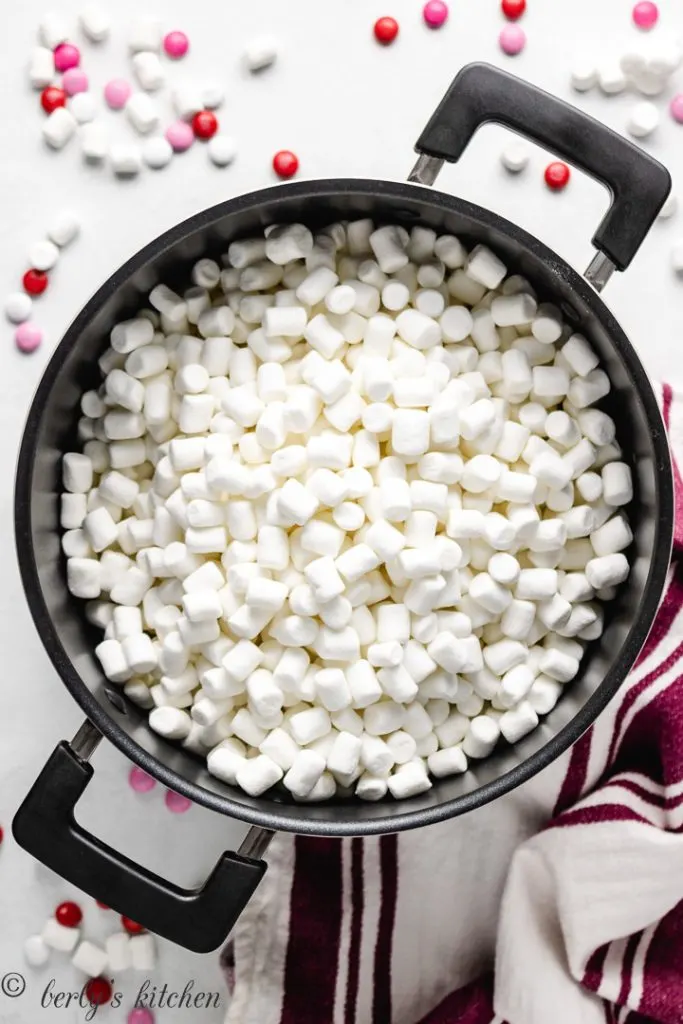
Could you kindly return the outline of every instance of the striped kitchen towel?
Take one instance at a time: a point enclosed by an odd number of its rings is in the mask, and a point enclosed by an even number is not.
[[[636,1024],[648,1021],[683,1023],[683,677],[683,489],[676,471],[677,515],[674,557],[665,596],[655,626],[631,676],[593,728],[548,769],[506,797],[461,818],[414,832],[367,839],[336,840],[278,836],[271,846],[269,870],[222,959],[234,990],[226,1024],[501,1024]],[[662,401],[673,448],[683,466],[683,403],[665,386]]]

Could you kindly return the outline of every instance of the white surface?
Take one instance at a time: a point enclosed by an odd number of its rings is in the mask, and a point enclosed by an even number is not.
[[[41,11],[31,4],[10,3],[3,35],[3,89],[0,99],[4,157],[0,166],[0,294],[16,291],[28,249],[63,206],[83,216],[83,234],[64,253],[34,314],[49,340],[35,356],[23,357],[13,348],[11,324],[4,325],[0,468],[5,484],[0,507],[4,585],[0,599],[1,642],[5,660],[5,699],[0,767],[0,820],[7,834],[0,855],[3,884],[0,971],[26,972],[29,987],[21,1000],[0,996],[0,1016],[5,1023],[36,1021],[41,991],[54,972],[51,965],[34,974],[22,965],[21,943],[68,893],[68,887],[20,851],[8,834],[12,813],[58,739],[73,736],[82,718],[44,655],[21,592],[13,551],[11,479],[24,418],[35,386],[58,338],[87,299],[115,268],[155,235],[202,208],[245,191],[275,183],[269,164],[278,148],[293,148],[301,160],[300,178],[349,175],[402,179],[413,164],[413,143],[457,69],[471,59],[491,60],[569,99],[569,70],[578,53],[614,54],[639,35],[630,23],[631,0],[576,0],[568,5],[531,0],[523,24],[529,43],[519,58],[503,58],[496,44],[503,23],[496,0],[452,0],[449,24],[435,33],[422,25],[420,0],[396,0],[386,5],[357,0],[321,5],[319,0],[262,0],[257,4],[184,5],[178,0],[121,0],[110,8],[114,21],[111,39],[98,47],[77,37],[92,86],[99,91],[111,76],[130,76],[125,42],[134,11],[160,15],[165,29],[182,28],[191,38],[191,54],[179,63],[166,62],[169,86],[189,78],[201,85],[216,80],[225,85],[228,100],[218,113],[224,131],[235,138],[239,156],[228,169],[213,167],[201,143],[160,172],[146,170],[134,181],[115,181],[109,169],[86,167],[73,140],[61,153],[49,152],[41,141],[39,95],[28,88],[25,69]],[[127,788],[125,760],[105,743],[94,757],[96,775],[78,814],[99,836],[187,886],[203,878],[221,850],[233,845],[245,829],[197,807],[179,817],[166,812],[160,787],[142,798]],[[458,168],[446,167],[438,187],[492,208],[536,234],[582,271],[591,257],[590,238],[608,202],[604,190],[575,171],[565,194],[551,194],[541,182],[547,156],[535,148],[528,169],[516,178],[504,173],[499,158],[506,133],[490,127],[480,133]],[[683,283],[670,268],[669,249],[683,234],[683,217],[657,224],[628,274],[614,278],[605,295],[653,375],[670,375],[683,333]],[[165,944],[155,978],[180,988],[191,977],[204,992],[222,987],[215,957],[199,958]],[[683,130],[665,112],[673,87],[657,100],[663,122],[646,146],[683,182]],[[283,39],[283,55],[273,68],[252,77],[239,64],[245,44],[265,30]],[[572,98],[579,105],[622,131],[635,96],[607,98],[593,92]],[[388,12],[401,21],[399,41],[387,49],[375,45],[371,32],[373,19]],[[661,31],[683,36],[683,12],[676,0],[661,0]],[[85,898],[88,938],[97,941],[112,918]],[[123,975],[123,1008],[98,1011],[97,1021],[123,1020],[135,987],[134,975]],[[117,140],[137,139],[122,114],[103,111],[102,117]],[[40,1010],[40,1020],[81,1021],[82,1009]],[[77,974],[57,957],[57,988],[74,989]],[[194,1011],[202,1024],[223,1019],[222,1009]],[[54,4],[75,22],[80,3],[55,0]],[[157,1020],[178,1019],[169,1010],[157,1012]]]

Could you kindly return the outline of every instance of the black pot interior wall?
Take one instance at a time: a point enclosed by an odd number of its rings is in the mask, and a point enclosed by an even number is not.
[[[368,181],[323,181],[277,187],[220,205],[180,225],[138,254],[101,289],[73,324],[53,358],[37,393],[22,446],[17,488],[17,540],[23,580],[39,633],[67,687],[92,719],[126,753],[171,786],[217,810],[263,825],[322,834],[393,831],[460,813],[506,791],[548,763],[586,728],[617,688],[634,659],[654,615],[666,568],[672,518],[668,455],[653,395],[634,352],[608,310],[585,281],[540,242],[493,214],[455,198],[416,186]],[[199,758],[151,733],[144,714],[103,677],[92,652],[101,635],[85,622],[81,604],[67,593],[59,537],[60,456],[73,447],[81,393],[99,383],[97,358],[106,346],[112,325],[143,307],[146,294],[159,281],[186,288],[191,264],[199,257],[225,252],[228,242],[274,223],[299,220],[313,227],[358,216],[372,216],[379,222],[419,223],[460,236],[466,244],[486,243],[500,255],[511,271],[528,277],[542,299],[559,304],[566,319],[592,341],[614,386],[606,408],[618,423],[618,438],[634,469],[637,493],[629,512],[635,537],[630,580],[610,609],[603,639],[592,644],[583,661],[581,673],[538,729],[513,748],[503,746],[494,756],[459,777],[435,781],[432,791],[407,801],[366,804],[348,799],[323,805],[295,805],[284,796],[255,799],[212,778]]]

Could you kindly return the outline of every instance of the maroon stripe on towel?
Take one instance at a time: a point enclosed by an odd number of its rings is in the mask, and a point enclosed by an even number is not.
[[[351,918],[347,986],[345,1006],[345,1024],[356,1024],[356,1008],[359,982],[361,947],[362,923],[364,903],[363,839],[359,838],[354,838],[351,843]]]
[[[489,1024],[494,1016],[493,1005],[493,974],[488,974],[450,994],[435,1008],[422,1019],[418,1024]]]
[[[582,981],[583,985],[592,991],[597,992],[601,984],[602,980],[605,959],[607,954],[608,946],[604,945],[596,950],[589,959],[586,965]]]
[[[586,781],[591,745],[592,730],[588,730],[580,738],[572,748],[568,769],[553,813],[553,818],[575,804],[581,795]]]
[[[642,933],[634,933],[628,940],[622,961],[621,976],[621,984],[619,994],[617,1000],[618,1005],[625,1006],[627,1002],[631,987],[633,963],[636,951],[640,941]]]
[[[680,610],[683,599],[683,574],[679,565],[675,564],[674,572],[670,580],[656,618],[645,644],[636,662],[636,667],[646,658],[653,653],[669,632],[676,616]]]
[[[327,1024],[333,1020],[342,916],[342,842],[336,839],[312,838],[297,836],[295,843],[295,865],[291,896],[289,936],[285,965],[284,998],[281,1024]]]
[[[380,836],[380,859],[381,897],[377,938],[374,960],[374,983],[372,1024],[391,1024],[392,1016],[391,985],[391,967],[392,947],[398,885],[398,841],[396,834]]]

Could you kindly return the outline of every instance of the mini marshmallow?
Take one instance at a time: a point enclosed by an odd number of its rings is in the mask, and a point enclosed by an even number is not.
[[[103,949],[88,941],[83,941],[78,946],[71,959],[73,966],[87,974],[90,977],[97,977],[103,973],[107,966],[108,962],[107,954]]]

